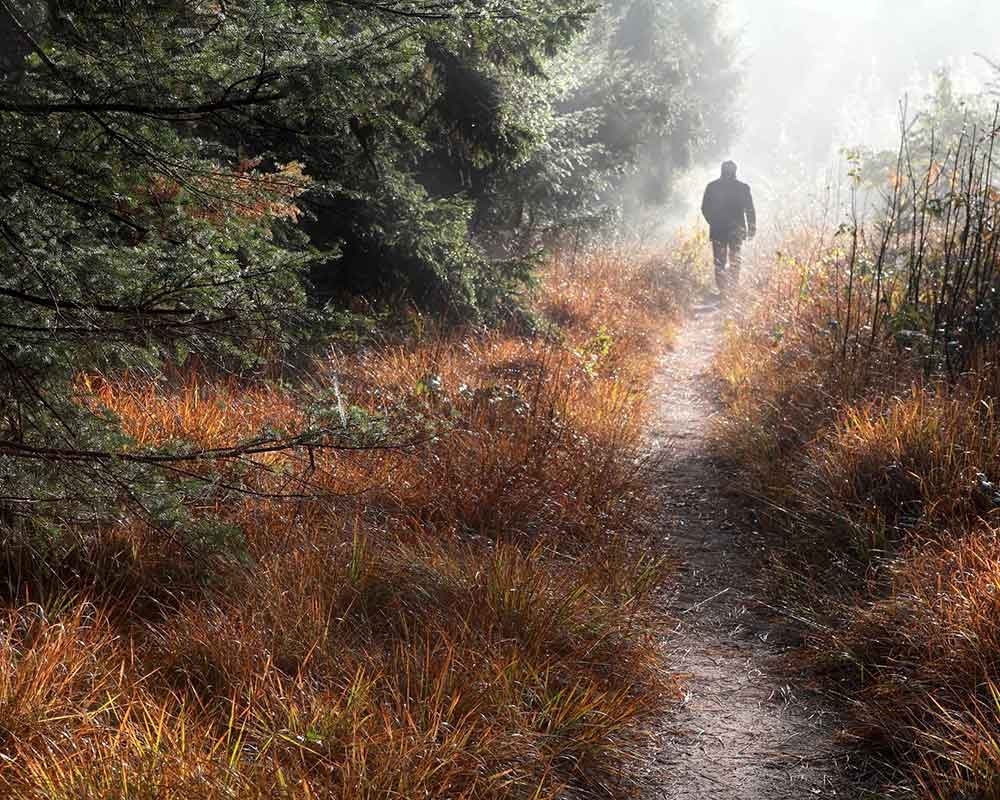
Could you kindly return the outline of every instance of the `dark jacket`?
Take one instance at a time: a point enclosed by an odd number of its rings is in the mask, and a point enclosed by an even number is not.
[[[728,241],[741,240],[756,234],[756,216],[750,189],[748,185],[733,178],[720,178],[708,184],[706,188],[702,205],[702,212],[710,227],[710,238],[714,241]]]

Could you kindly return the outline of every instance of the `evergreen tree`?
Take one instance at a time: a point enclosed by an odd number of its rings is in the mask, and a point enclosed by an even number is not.
[[[662,217],[673,202],[673,180],[695,160],[720,154],[732,139],[736,129],[733,110],[740,79],[733,63],[733,43],[721,30],[718,3],[704,0],[609,0],[593,15],[586,32],[573,46],[545,63],[548,79],[519,102],[546,132],[529,158],[501,176],[484,202],[495,231],[515,233],[515,240],[521,244],[570,230],[574,235],[600,233],[637,222],[645,212]]]

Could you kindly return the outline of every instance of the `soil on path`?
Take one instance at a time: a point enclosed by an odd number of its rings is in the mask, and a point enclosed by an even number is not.
[[[678,348],[666,356],[652,396],[661,398],[649,436],[663,463],[660,484],[665,507],[663,524],[669,551],[680,563],[679,587],[670,600],[670,612],[677,626],[666,642],[671,668],[684,677],[685,699],[658,738],[654,797],[675,800],[800,800],[811,797],[861,798],[865,793],[848,778],[851,764],[846,750],[838,744],[839,722],[819,697],[791,674],[783,656],[795,642],[795,630],[771,613],[755,597],[754,567],[748,513],[726,488],[733,479],[712,455],[708,439],[719,402],[707,374],[720,341],[726,309],[710,304],[700,307],[678,339]]]

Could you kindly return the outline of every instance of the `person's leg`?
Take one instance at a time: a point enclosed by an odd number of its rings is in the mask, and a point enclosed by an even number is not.
[[[727,255],[728,247],[726,242],[714,240],[712,241],[716,281],[720,292],[725,290],[726,277]]]
[[[742,252],[743,240],[740,238],[736,238],[729,243],[729,251],[728,255],[729,263],[729,271],[727,277],[731,284],[735,286],[740,280],[741,269],[743,260]]]

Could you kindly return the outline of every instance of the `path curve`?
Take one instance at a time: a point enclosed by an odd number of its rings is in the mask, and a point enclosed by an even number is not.
[[[668,602],[676,627],[665,644],[671,668],[685,677],[685,699],[657,740],[656,788],[650,793],[658,800],[800,800],[811,797],[855,798],[864,794],[847,777],[851,759],[838,743],[838,722],[819,697],[801,688],[780,658],[791,644],[786,622],[768,617],[754,597],[753,558],[741,529],[748,517],[726,487],[731,478],[712,456],[708,440],[713,417],[720,409],[707,374],[722,336],[726,310],[711,304],[700,307],[679,336],[677,349],[665,356],[652,396],[661,398],[650,429],[651,445],[664,463],[659,483],[664,505],[663,525],[670,553],[681,562],[678,589]]]

